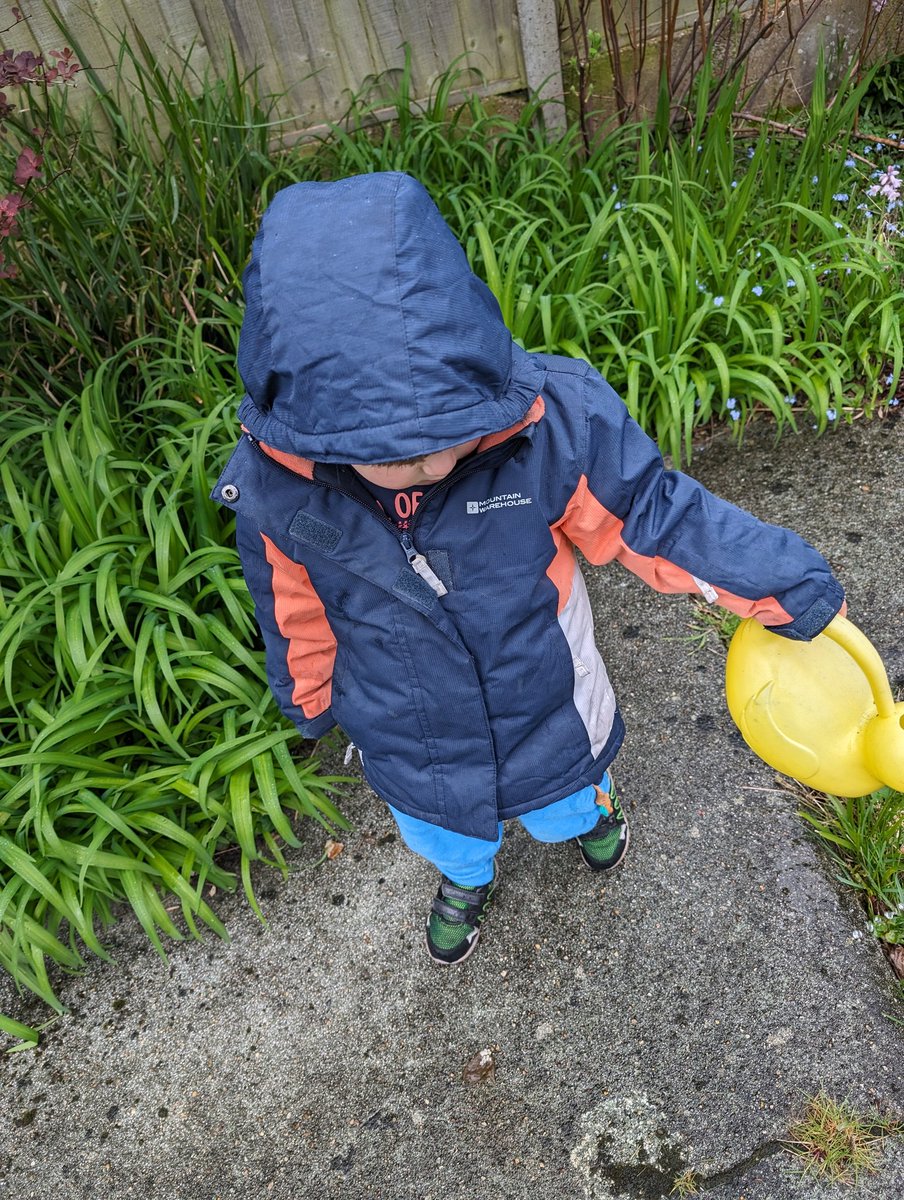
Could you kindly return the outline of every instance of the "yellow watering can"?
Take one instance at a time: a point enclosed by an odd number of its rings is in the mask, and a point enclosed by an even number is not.
[[[864,634],[847,619],[837,615],[822,633],[807,644],[771,634],[753,619],[742,620],[731,641],[726,664],[726,694],[729,711],[748,745],[769,765],[814,789],[846,797],[865,795],[884,785],[904,792],[904,703],[896,704],[879,654]]]

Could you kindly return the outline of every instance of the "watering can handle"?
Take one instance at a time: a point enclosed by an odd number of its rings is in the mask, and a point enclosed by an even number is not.
[[[879,717],[891,717],[895,711],[894,699],[883,663],[876,649],[865,635],[852,622],[837,614],[822,633],[838,644],[851,656],[864,672],[871,688]]]

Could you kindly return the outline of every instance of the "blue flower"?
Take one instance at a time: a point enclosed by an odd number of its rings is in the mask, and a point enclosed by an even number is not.
[[[856,162],[853,158],[849,157],[844,161],[844,166],[848,168],[852,168],[856,166]]]
[[[720,295],[713,298],[713,303],[715,307],[721,307],[724,303],[724,296]]]
[[[786,288],[792,288],[797,286],[796,280],[792,278],[786,281]]]
[[[735,397],[729,397],[726,401],[726,407],[730,410],[734,410],[737,406],[737,401]]]
[[[785,403],[789,405],[793,405],[795,401],[795,395],[786,395],[784,398]]]
[[[835,408],[827,408],[826,412],[826,416],[829,421],[835,421],[837,414]]]
[[[849,193],[843,192],[840,192],[833,194],[832,199],[837,202],[847,202],[850,198]]]
[[[900,403],[899,399],[896,397],[889,400],[888,403],[889,407],[897,407]]]
[[[893,234],[898,234],[898,226],[890,223],[888,223],[886,227],[887,231]]]
[[[740,413],[734,410],[730,410],[730,416],[732,420],[737,421],[740,417]]]
[[[894,382],[894,378],[893,374],[889,374],[886,378],[885,383],[890,386]]]
[[[759,285],[756,285],[751,289],[753,294],[759,297],[763,294],[763,287]]]
[[[748,159],[753,159],[755,155],[755,148],[749,145],[746,152]]]
[[[835,229],[839,229],[843,228],[843,224],[839,221],[835,221],[834,223]]]
[[[731,184],[731,188],[737,188],[738,184],[737,180],[733,180]]]
[[[620,210],[622,207],[622,203],[617,201],[614,207],[616,211]]]
[[[814,175],[811,181],[813,185],[817,184],[819,182],[819,178],[818,175]]]

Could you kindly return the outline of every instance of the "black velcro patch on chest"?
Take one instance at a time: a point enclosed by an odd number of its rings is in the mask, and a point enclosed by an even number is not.
[[[312,546],[323,553],[332,553],[342,536],[342,530],[308,514],[303,510],[299,510],[293,518],[288,530],[289,536],[296,540]]]

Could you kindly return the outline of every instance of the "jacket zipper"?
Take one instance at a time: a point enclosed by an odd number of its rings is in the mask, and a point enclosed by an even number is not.
[[[308,483],[336,491],[362,508],[368,515],[377,520],[392,532],[399,542],[409,564],[418,575],[423,578],[439,597],[447,594],[447,588],[429,566],[425,557],[417,551],[408,533],[402,533],[392,521],[351,493],[333,484],[329,484],[311,478]],[[262,450],[259,443],[247,432],[245,436],[257,452],[269,463],[296,480],[304,478],[268,455]]]
[[[418,552],[410,535],[424,507],[435,496],[482,467],[478,462],[459,474],[454,472],[433,486],[423,498],[410,523],[410,531],[400,531],[392,521],[351,493],[335,485],[312,479],[308,481],[316,486],[332,489],[359,505],[364,511],[390,529],[397,538],[410,566],[431,588],[439,598],[448,594],[448,590],[440,579],[430,567],[424,555]],[[267,461],[295,479],[304,478],[265,453],[256,439],[251,434],[246,433],[249,442]]]

